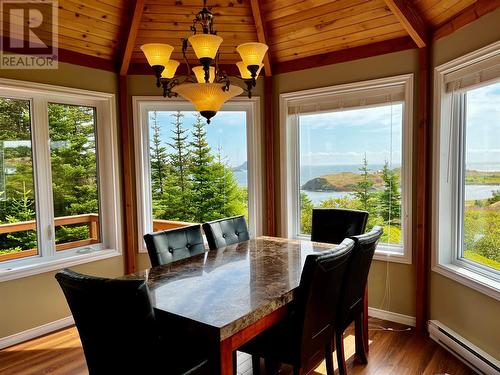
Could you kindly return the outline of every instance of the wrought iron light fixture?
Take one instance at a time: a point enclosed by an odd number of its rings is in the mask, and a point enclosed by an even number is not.
[[[175,76],[176,71],[180,63],[169,58],[175,48],[167,44],[153,43],[142,45],[141,48],[155,75],[157,87],[163,87],[163,97],[181,96],[191,102],[208,123],[226,101],[246,91],[249,98],[251,98],[252,90],[256,85],[256,80],[263,66],[263,59],[269,47],[262,43],[245,43],[238,46],[237,50],[242,60],[236,64],[241,76],[233,76],[245,83],[245,89],[231,83],[229,77],[219,64],[219,48],[223,41],[213,28],[214,16],[206,5],[206,0],[204,0],[202,10],[196,15],[190,30],[194,33],[186,39],[182,39],[182,52],[188,75],[182,76]],[[191,68],[186,56],[189,44],[192,48],[201,65]]]

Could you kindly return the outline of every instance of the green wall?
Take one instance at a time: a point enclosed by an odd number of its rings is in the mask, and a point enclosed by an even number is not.
[[[446,325],[494,357],[500,360],[500,302],[435,272],[431,272],[430,285],[430,319],[438,320]],[[433,47],[433,67],[437,66],[458,57],[500,40],[500,9],[497,10],[468,25],[454,33],[436,42]]]
[[[418,50],[407,50],[394,53],[347,62],[278,75],[274,76],[274,90],[276,155],[279,155],[280,142],[279,133],[279,94],[361,81],[412,73],[414,74],[415,98],[414,108],[417,108],[418,56]],[[409,265],[389,262],[374,261],[369,276],[369,307],[379,308],[406,315],[415,316],[415,268],[413,264]],[[275,198],[277,206],[278,228],[281,228],[280,215],[281,211],[280,186],[279,174],[277,172]],[[381,305],[386,293],[386,281],[388,277],[391,293],[386,295],[384,306]],[[280,171],[280,159],[276,158],[275,170]],[[416,115],[413,125],[416,130]]]
[[[61,290],[54,277],[55,272],[49,272],[4,282],[0,282],[0,338],[7,336],[69,316],[70,312]],[[113,73],[64,63],[60,63],[58,70],[0,70],[0,77],[84,89],[112,93],[117,93],[117,76]],[[123,256],[118,256],[109,259],[92,262],[70,268],[76,271],[88,274],[103,276],[116,277],[122,275],[124,269]]]

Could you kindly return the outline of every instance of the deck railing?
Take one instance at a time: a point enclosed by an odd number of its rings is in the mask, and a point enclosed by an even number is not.
[[[80,240],[61,243],[56,245],[56,251],[60,251],[72,248],[95,244],[100,242],[99,235],[99,218],[98,214],[84,214],[80,215],[60,217],[54,219],[54,223],[55,227],[60,227],[66,225],[88,225],[89,238]],[[4,224],[0,224],[0,235],[33,230],[36,230],[36,220]],[[192,225],[194,223],[166,220],[153,220],[153,231],[166,230]],[[38,250],[36,248],[12,253],[0,254],[0,261],[12,260],[37,255]]]

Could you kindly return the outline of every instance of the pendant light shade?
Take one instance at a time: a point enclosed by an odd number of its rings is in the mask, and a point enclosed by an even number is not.
[[[199,84],[200,83],[205,83],[205,72],[203,66],[198,66],[191,68],[194,73]],[[209,69],[209,83],[213,83],[213,82],[215,78],[215,67],[211,66]]]
[[[198,59],[209,58],[214,59],[217,53],[218,49],[222,42],[223,38],[219,36],[211,34],[194,34],[188,38],[189,43],[191,44]]]
[[[254,42],[246,43],[242,44],[237,47],[237,51],[240,55],[244,63],[247,67],[254,65],[260,66],[263,61],[264,56],[268,49],[268,47],[266,44]]]
[[[180,63],[178,61],[174,60],[169,60],[163,71],[161,75],[161,78],[172,79],[175,75],[177,69]]]
[[[214,116],[224,103],[233,97],[239,95],[243,92],[242,88],[234,85],[230,85],[228,90],[223,91],[224,84],[214,83],[187,83],[174,87],[173,91],[177,93],[192,103],[197,111],[209,121],[206,122],[210,123],[210,118]]]
[[[238,62],[236,64],[239,70],[241,78],[244,79],[252,79],[251,72],[247,69],[247,65],[242,61]],[[265,64],[261,63],[258,70],[256,74],[257,76],[261,73],[260,72],[264,65]]]
[[[169,60],[171,55],[174,48],[168,44],[154,43],[148,43],[150,44],[145,44],[140,47],[145,55],[148,62],[150,66],[166,66]]]

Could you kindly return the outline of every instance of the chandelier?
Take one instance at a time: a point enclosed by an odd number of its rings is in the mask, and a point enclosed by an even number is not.
[[[202,10],[196,14],[191,30],[193,34],[186,39],[182,39],[182,53],[187,72],[185,76],[175,76],[180,63],[170,58],[174,48],[168,44],[154,43],[145,44],[140,47],[153,71],[156,78],[156,85],[163,88],[163,96],[171,98],[179,95],[191,102],[199,113],[206,118],[208,123],[226,101],[241,94],[245,91],[250,99],[252,90],[256,85],[256,79],[262,69],[264,56],[268,49],[266,44],[254,42],[240,44],[236,49],[243,61],[235,63],[241,76],[235,76],[231,78],[240,79],[246,88],[231,84],[230,79],[219,63],[219,48],[223,40],[213,28],[214,16],[206,5],[206,0],[204,0]],[[200,65],[191,68],[186,55],[188,44],[192,47]]]

